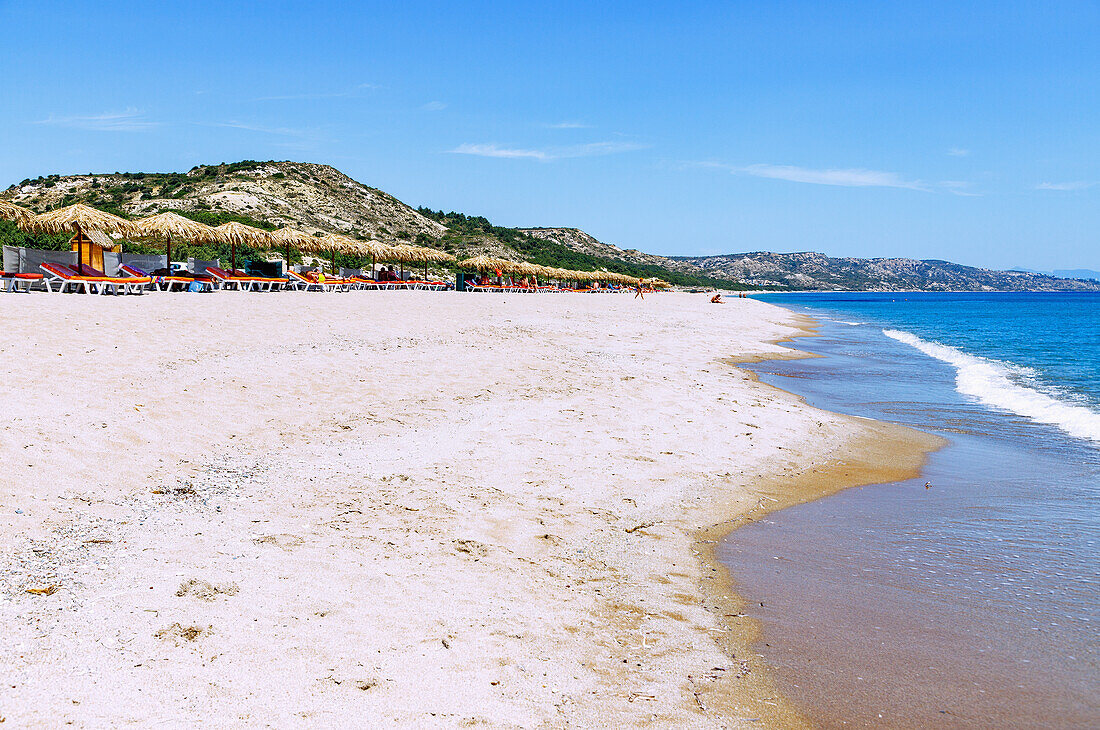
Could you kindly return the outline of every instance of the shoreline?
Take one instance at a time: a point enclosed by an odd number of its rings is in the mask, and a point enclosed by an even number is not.
[[[13,316],[2,358],[13,374],[1,395],[41,392],[35,410],[1,427],[0,454],[11,467],[12,483],[0,489],[0,616],[12,629],[0,649],[12,677],[0,696],[9,721],[102,724],[191,718],[249,725],[336,721],[361,712],[415,725],[571,723],[757,727],[801,722],[797,709],[775,694],[765,666],[751,655],[752,624],[723,615],[738,613],[732,584],[708,542],[767,509],[828,493],[838,477],[879,480],[890,473],[865,469],[899,432],[809,406],[796,396],[764,384],[731,362],[807,356],[778,344],[812,331],[812,323],[780,307],[744,299],[713,308],[703,298],[671,293],[637,304],[626,297],[554,298],[417,293],[253,295],[229,292],[205,297],[162,295],[135,300],[44,296],[0,300]],[[200,330],[218,321],[222,338],[182,339],[175,333]],[[834,476],[824,465],[839,448],[849,463]],[[67,323],[43,332],[34,325],[43,316]],[[795,491],[790,481],[804,473],[818,481]],[[60,586],[52,595],[27,595],[26,588]],[[121,449],[131,468],[115,481]],[[58,388],[41,391],[45,373]]]
[[[736,574],[717,558],[717,547],[720,541],[741,527],[785,508],[828,497],[850,488],[895,482],[917,477],[930,454],[944,447],[947,439],[901,425],[837,413],[850,420],[855,435],[834,456],[833,462],[817,467],[813,461],[798,473],[782,477],[777,475],[752,482],[747,488],[756,498],[756,504],[747,510],[738,509],[728,519],[696,532],[694,547],[709,569],[718,576],[713,580],[700,582],[700,591],[708,601],[708,608],[728,633],[720,642],[725,652],[757,676],[749,696],[745,698],[745,688],[731,685],[727,690],[738,708],[751,707],[769,727],[812,728],[815,723],[804,711],[777,689],[769,667],[761,655],[752,649],[764,637],[760,621],[741,614],[747,602],[737,591]],[[787,354],[727,359],[728,364],[747,373],[758,386],[771,389],[792,397],[807,405],[803,397],[761,381],[754,373],[739,366],[769,360],[789,360],[819,358],[823,355],[800,351],[792,347]],[[772,340],[772,344],[781,345],[795,342],[797,337],[818,337],[818,324],[810,316],[789,312],[797,331],[789,337]]]

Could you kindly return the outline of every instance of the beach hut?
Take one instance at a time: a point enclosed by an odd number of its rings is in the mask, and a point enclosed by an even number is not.
[[[29,220],[20,223],[20,227],[30,232],[51,234],[72,233],[71,243],[78,254],[77,271],[84,274],[87,267],[103,271],[103,249],[113,248],[119,244],[112,237],[139,237],[140,233],[133,223],[115,215],[81,204],[75,204],[36,216]]]
[[[274,242],[272,233],[252,226],[233,221],[217,226],[213,230],[218,234],[220,242],[227,243],[231,246],[231,272],[236,273],[235,249],[237,244],[260,248],[269,248]]]
[[[173,239],[196,244],[219,242],[221,236],[214,228],[172,212],[164,212],[136,220],[134,224],[142,237],[164,241],[166,245],[167,273],[171,275],[171,248]]]

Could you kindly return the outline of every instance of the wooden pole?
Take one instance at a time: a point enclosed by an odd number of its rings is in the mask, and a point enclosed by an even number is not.
[[[78,247],[78,260],[77,269],[78,273],[82,275],[84,274],[83,267],[83,255],[82,251],[83,237],[79,223],[74,223],[74,227],[76,231]]]
[[[235,274],[236,270],[235,249],[235,243],[231,242],[231,273]]]
[[[370,277],[371,279],[375,279],[375,254],[372,253],[371,262],[372,260],[372,269]]]
[[[169,234],[166,240],[166,265],[167,275],[171,275],[171,235]]]

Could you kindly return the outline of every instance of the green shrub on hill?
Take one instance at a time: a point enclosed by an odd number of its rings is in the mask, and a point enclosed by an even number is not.
[[[639,277],[656,277],[675,285],[743,289],[750,288],[737,282],[709,277],[686,274],[658,266],[637,264],[578,252],[562,244],[528,235],[515,229],[496,226],[482,216],[468,216],[462,213],[437,211],[421,206],[417,212],[448,227],[449,231],[443,237],[441,241],[444,250],[452,251],[459,245],[490,237],[514,249],[526,260],[532,263],[559,268],[584,271],[604,270]]]
[[[69,250],[70,246],[69,241],[71,234],[28,234],[21,230],[14,222],[6,220],[0,220],[0,245],[23,247],[50,250]]]

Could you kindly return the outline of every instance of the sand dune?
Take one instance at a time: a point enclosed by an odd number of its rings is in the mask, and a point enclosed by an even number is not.
[[[728,364],[728,359],[783,354],[772,341],[796,331],[788,312],[750,299],[710,307],[703,296],[508,296],[418,292],[120,297],[0,295],[3,424],[0,428],[0,666],[0,714],[13,726],[104,725],[459,726],[664,725],[722,727],[798,722],[796,711],[777,695],[719,599],[725,584],[698,541],[718,524],[760,507],[762,484],[827,464],[859,440],[881,435],[876,426],[813,409]]]

